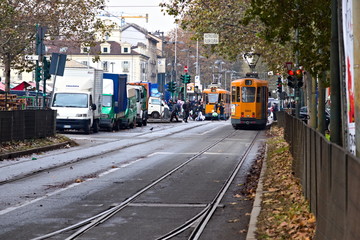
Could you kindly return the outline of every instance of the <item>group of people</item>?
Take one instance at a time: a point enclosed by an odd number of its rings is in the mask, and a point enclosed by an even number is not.
[[[212,119],[215,120],[225,119],[225,108],[223,100],[222,99],[220,103],[216,102],[214,106],[214,110],[212,114]],[[219,115],[218,113],[219,111]]]
[[[185,102],[180,100],[176,100],[174,101],[170,99],[168,103],[169,109],[171,113],[170,117],[170,121],[171,123],[174,119],[179,122],[179,118],[181,114],[183,118],[183,121],[187,123],[190,117],[193,120],[200,121],[205,120],[205,118],[202,113],[203,111],[203,107],[200,100],[193,100],[195,101],[186,100]]]

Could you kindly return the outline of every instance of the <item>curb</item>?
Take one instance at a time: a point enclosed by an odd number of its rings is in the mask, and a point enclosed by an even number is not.
[[[246,240],[256,240],[255,234],[256,228],[257,230],[256,224],[257,226],[257,219],[260,213],[261,209],[261,205],[263,190],[263,184],[264,174],[266,170],[267,164],[266,166],[267,150],[267,144],[265,150],[265,155],[263,161],[262,167],[259,179],[258,186],[257,186],[255,199],[253,205],[253,209],[252,209],[249,223],[249,227],[247,233]]]
[[[36,148],[28,149],[28,150],[12,152],[8,153],[0,154],[0,161],[2,160],[15,158],[20,157],[27,155],[30,155],[34,153],[44,152],[48,151],[62,148],[68,145],[71,145],[72,143],[71,141],[67,141],[67,142],[46,146]]]

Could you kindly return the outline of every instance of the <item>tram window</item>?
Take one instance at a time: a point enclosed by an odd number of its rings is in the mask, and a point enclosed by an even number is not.
[[[236,87],[234,86],[232,86],[232,90],[231,97],[232,102],[235,102],[236,100]]]
[[[255,102],[255,92],[256,88],[254,87],[242,87],[242,102]]]
[[[237,87],[236,92],[236,102],[240,102],[240,87]]]
[[[256,97],[256,101],[258,104],[261,100],[261,89],[259,86],[257,89]]]
[[[245,80],[245,85],[252,85],[252,80]]]

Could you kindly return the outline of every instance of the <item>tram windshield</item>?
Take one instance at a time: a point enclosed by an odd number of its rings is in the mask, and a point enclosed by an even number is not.
[[[253,102],[255,102],[255,93],[256,88],[254,87],[242,87],[242,102],[248,103]]]
[[[214,103],[218,102],[219,98],[219,94],[217,93],[209,93],[208,96],[208,102],[210,103]]]

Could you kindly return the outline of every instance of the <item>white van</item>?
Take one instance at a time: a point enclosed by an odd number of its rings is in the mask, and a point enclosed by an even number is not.
[[[151,97],[149,98],[148,107],[148,115],[155,119],[164,118],[169,118],[170,115],[168,106],[161,98],[157,97]]]

